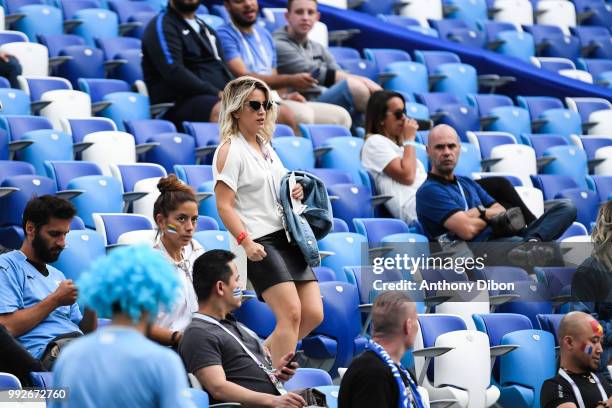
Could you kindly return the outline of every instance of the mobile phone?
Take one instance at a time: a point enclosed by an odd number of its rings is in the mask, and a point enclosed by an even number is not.
[[[290,368],[291,363],[296,362],[298,363],[298,365],[302,366],[302,364],[306,358],[306,357],[303,350],[299,350],[295,352],[293,357],[291,359],[285,366]]]
[[[320,68],[316,68],[311,72],[311,76],[316,79],[319,77],[320,73]]]

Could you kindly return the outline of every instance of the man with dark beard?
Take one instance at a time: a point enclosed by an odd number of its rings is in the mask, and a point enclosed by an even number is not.
[[[26,237],[20,249],[0,255],[0,324],[7,330],[2,330],[18,340],[25,349],[36,359],[40,360],[45,368],[50,369],[60,349],[65,342],[95,328],[95,314],[86,312],[83,317],[76,302],[78,291],[72,280],[66,279],[62,272],[47,264],[56,261],[65,246],[65,239],[76,211],[73,205],[66,200],[54,196],[46,195],[31,199],[26,206],[23,216],[23,228]],[[19,345],[6,336],[0,336],[0,355],[14,355]]]

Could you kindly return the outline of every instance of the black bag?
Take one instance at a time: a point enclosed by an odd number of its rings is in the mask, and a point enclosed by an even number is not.
[[[502,237],[516,236],[520,234],[526,226],[524,215],[519,207],[513,207],[504,212],[498,214],[490,219],[488,223],[492,229],[493,236],[497,238]]]
[[[318,390],[314,388],[303,388],[305,389],[300,389],[293,391],[295,393],[301,396],[306,402],[306,407],[328,408],[325,394]]]
[[[82,332],[70,332],[58,336],[51,340],[44,351],[40,360],[43,366],[46,370],[51,371],[55,362],[61,351],[67,344],[77,338],[82,336]]]

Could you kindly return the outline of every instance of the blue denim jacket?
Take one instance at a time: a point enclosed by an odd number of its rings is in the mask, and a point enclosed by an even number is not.
[[[324,183],[317,177],[308,173],[295,170],[296,180],[303,186],[304,194],[303,204],[307,206],[300,216],[294,212],[291,205],[291,193],[289,187],[289,178],[291,173],[286,174],[282,179],[280,185],[280,200],[286,219],[286,225],[291,237],[298,245],[304,256],[306,262],[312,267],[321,265],[317,241],[326,236],[331,230],[333,226],[333,217],[331,205]]]

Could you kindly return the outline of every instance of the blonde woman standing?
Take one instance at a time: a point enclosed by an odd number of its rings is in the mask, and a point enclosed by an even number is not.
[[[318,283],[313,271],[307,264],[298,246],[289,242],[282,221],[282,211],[278,201],[280,180],[287,171],[270,145],[277,113],[277,105],[271,101],[269,86],[256,78],[245,76],[229,82],[223,92],[220,120],[221,144],[216,150],[213,162],[216,183],[215,190],[219,215],[232,237],[232,251],[238,256],[236,261],[243,285],[248,277],[258,296],[270,306],[276,318],[276,328],[265,342],[271,353],[274,366],[278,365],[281,358],[288,353],[294,351],[298,340],[310,333],[323,320],[323,310]],[[298,183],[292,191],[292,198],[303,200],[303,188]]]

